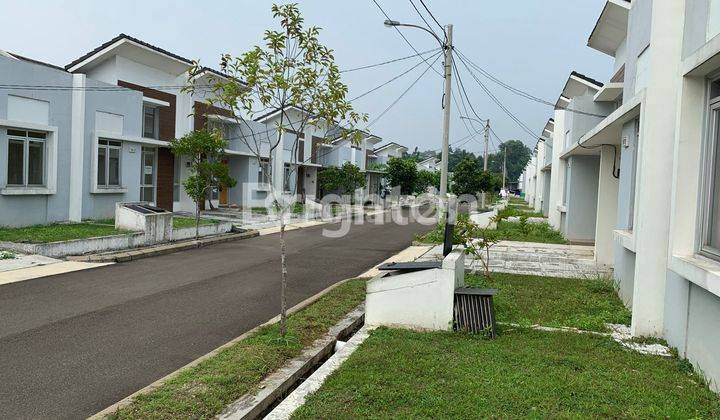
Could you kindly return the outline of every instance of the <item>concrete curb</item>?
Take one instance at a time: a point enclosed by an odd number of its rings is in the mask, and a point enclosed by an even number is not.
[[[272,406],[274,402],[286,395],[299,380],[304,377],[319,363],[332,354],[338,340],[349,335],[353,331],[361,327],[364,320],[364,304],[360,304],[321,338],[317,340],[309,347],[305,348],[299,356],[289,361],[282,367],[265,378],[259,385],[256,391],[244,395],[226,407],[220,415],[215,418],[220,420],[251,419],[258,418]]]
[[[184,370],[191,368],[216,355],[226,348],[236,344],[254,334],[261,329],[278,322],[280,318],[280,314],[261,324],[249,330],[236,338],[165,376],[95,414],[87,419],[97,420],[102,419],[129,405],[133,399],[140,395],[148,393],[161,386],[166,382],[177,376]],[[287,310],[289,316],[301,310],[314,303],[328,293],[343,284],[358,277],[341,280],[318,293],[308,298]]]
[[[371,328],[363,326],[351,339],[335,353],[290,394],[264,418],[266,419],[277,420],[290,419],[294,412],[304,404],[308,396],[320,389],[327,378],[341,366],[370,335]]]
[[[125,262],[192,249],[215,244],[251,238],[259,235],[259,231],[249,231],[241,233],[230,233],[202,239],[163,244],[149,247],[131,249],[117,252],[97,254],[74,256],[67,257],[67,260],[72,261],[100,263],[105,262]]]

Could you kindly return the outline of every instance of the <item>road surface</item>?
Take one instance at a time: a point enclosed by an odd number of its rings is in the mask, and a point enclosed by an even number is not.
[[[0,286],[0,418],[83,418],[93,414],[275,316],[279,310],[279,276],[278,235],[275,234],[131,262]],[[291,306],[343,279],[356,276],[409,245],[416,233],[427,231],[430,227],[414,223],[404,226],[391,223],[380,225],[366,224],[352,228],[346,237],[334,239],[323,237],[321,226],[288,232],[289,302]]]

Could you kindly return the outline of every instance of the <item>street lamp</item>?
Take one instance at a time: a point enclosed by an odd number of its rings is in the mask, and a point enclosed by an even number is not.
[[[440,193],[440,198],[445,199],[447,195],[448,177],[449,132],[450,118],[451,92],[452,60],[452,38],[453,26],[449,23],[444,31],[445,41],[441,40],[435,33],[428,29],[417,25],[400,23],[394,20],[388,19],[383,22],[386,27],[409,27],[423,30],[433,36],[443,49],[445,53],[444,68],[443,123],[442,150]]]

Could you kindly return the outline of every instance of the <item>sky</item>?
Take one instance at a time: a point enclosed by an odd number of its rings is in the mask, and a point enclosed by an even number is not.
[[[278,27],[270,12],[272,1],[254,0],[173,1],[167,0],[141,1],[68,0],[24,1],[0,0],[0,49],[62,66],[123,32],[190,59],[198,59],[205,65],[217,68],[221,53],[239,55],[262,42],[263,31]],[[454,24],[454,47],[473,62],[507,84],[554,103],[572,70],[605,82],[611,75],[612,58],[585,46],[606,0],[526,0],[504,1],[474,0],[424,0],[441,24]],[[336,61],[341,70],[377,63],[415,54],[395,29],[383,26],[385,17],[371,0],[338,1],[320,0],[298,0],[306,24],[322,27],[320,41],[335,51]],[[411,150],[439,150],[442,136],[442,77],[429,70],[397,103],[369,128],[386,141],[401,143]],[[493,102],[458,60],[460,75],[474,109],[480,117],[490,119],[492,128],[501,140],[519,139],[532,148],[537,139],[522,129]],[[506,108],[538,135],[553,112],[552,107],[522,98],[497,85],[475,71],[477,76]],[[382,84],[420,62],[418,57],[386,65],[342,74],[351,98]],[[425,63],[383,88],[354,102],[355,108],[375,119],[409,87],[427,67]],[[479,123],[470,128],[458,117],[466,113],[453,102],[451,108],[450,144],[477,153],[483,150],[483,138],[480,133],[464,141],[459,140],[480,129]],[[408,0],[376,0],[390,17],[403,23],[424,24]],[[405,27],[402,32],[418,51],[430,50],[439,45],[429,33]],[[440,28],[426,15],[435,32]],[[490,150],[495,150],[499,140],[493,140]],[[434,66],[440,71],[441,59]],[[414,4],[423,11],[419,0]]]

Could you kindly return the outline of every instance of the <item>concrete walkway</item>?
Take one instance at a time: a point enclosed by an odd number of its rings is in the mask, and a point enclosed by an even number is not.
[[[490,257],[490,271],[515,274],[570,278],[588,278],[607,277],[612,275],[612,267],[595,264],[593,246],[556,244],[546,244],[526,242],[502,241],[491,248]],[[442,252],[442,245],[437,245],[420,260],[432,260],[441,258]],[[465,261],[466,269],[482,271],[482,263],[468,255]]]

